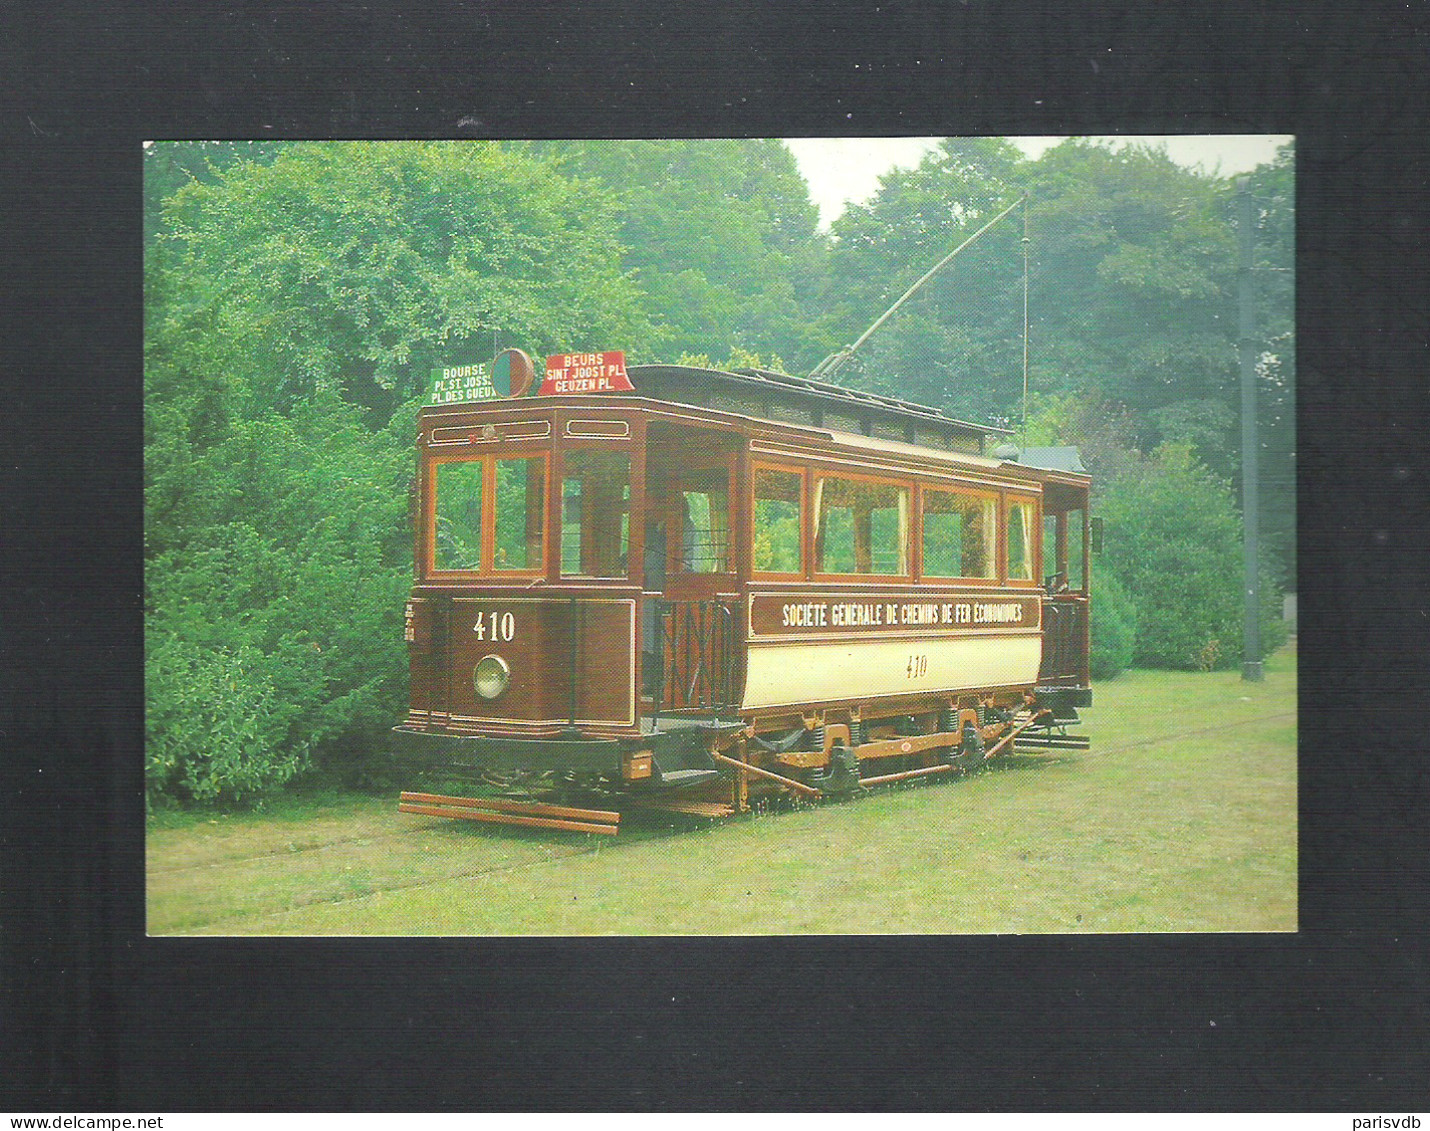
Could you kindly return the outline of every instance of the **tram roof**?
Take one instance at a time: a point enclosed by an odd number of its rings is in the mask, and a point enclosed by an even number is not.
[[[1049,471],[1068,472],[1076,474],[1087,474],[1086,469],[1081,462],[1079,448],[1068,446],[1057,447],[1028,447],[1021,450],[1015,461],[1030,467]]]
[[[953,438],[975,441],[981,449],[986,438],[1012,435],[1008,429],[951,418],[935,408],[880,394],[851,389],[808,378],[758,368],[743,368],[730,371],[682,365],[637,365],[629,368],[636,395],[729,411],[792,424],[787,415],[791,409],[858,418],[868,435],[876,422],[932,430]],[[832,427],[832,423],[817,417],[807,422]]]

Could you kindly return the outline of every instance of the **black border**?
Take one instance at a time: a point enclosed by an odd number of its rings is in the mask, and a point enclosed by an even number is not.
[[[1425,123],[1424,12],[1398,4],[1009,6],[990,2],[673,5],[454,4],[442,11],[337,4],[316,15],[283,5],[108,6],[65,1],[28,9],[1,50],[4,192],[6,457],[0,464],[5,773],[3,1106],[12,1110],[1080,1110],[1084,1109],[1383,1110],[1422,1106],[1427,1075],[1423,744],[1425,577]],[[143,936],[140,312],[140,142],[148,138],[247,137],[1085,134],[1290,132],[1298,137],[1302,767],[1301,933],[1294,936],[628,940],[150,941]]]

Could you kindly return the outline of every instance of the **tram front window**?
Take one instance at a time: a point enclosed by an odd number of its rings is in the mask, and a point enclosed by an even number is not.
[[[441,571],[478,571],[481,567],[483,476],[483,463],[479,461],[441,463],[436,466],[436,495],[434,569]]]
[[[496,459],[495,539],[493,569],[498,572],[532,571],[542,569],[545,507],[545,481],[543,460],[536,458]]]
[[[435,466],[432,544],[432,570],[439,572],[539,572],[544,563],[546,461],[544,456],[439,461]]]
[[[625,577],[629,541],[630,457],[624,453],[600,450],[579,450],[566,453],[562,475],[561,568],[563,575],[602,578]]]

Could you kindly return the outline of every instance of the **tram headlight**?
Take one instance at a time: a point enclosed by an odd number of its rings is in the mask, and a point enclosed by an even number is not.
[[[481,659],[474,668],[473,679],[476,692],[485,699],[495,699],[505,691],[510,681],[511,669],[507,662],[499,655],[489,654]]]

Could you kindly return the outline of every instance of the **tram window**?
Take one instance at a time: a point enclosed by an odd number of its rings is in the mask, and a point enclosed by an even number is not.
[[[536,571],[542,569],[545,513],[545,489],[544,462],[539,458],[496,459],[494,572]]]
[[[1006,538],[1007,560],[1007,576],[1009,580],[1033,580],[1033,534],[1036,517],[1036,504],[1026,501],[1010,502],[1007,508],[1007,529]]]
[[[466,462],[445,462],[436,465],[436,518],[434,556],[434,569],[446,571],[475,571],[481,569],[483,461]]]
[[[723,469],[687,476],[683,482],[681,493],[683,504],[682,566],[688,573],[715,573],[728,571],[728,501],[727,472]]]
[[[562,484],[561,550],[561,570],[564,575],[609,578],[625,577],[629,538],[630,458],[625,453],[601,450],[576,450],[565,454]]]
[[[909,488],[892,484],[849,480],[822,476],[816,482],[813,510],[816,534],[815,549],[815,570],[820,573],[842,574],[908,575],[909,514]]]
[[[952,578],[992,578],[996,576],[996,498],[938,489],[925,489],[923,493],[923,575],[929,577]]]
[[[756,468],[754,476],[753,568],[756,572],[803,575],[803,566],[801,551],[802,505],[802,477],[801,473],[770,468]]]

